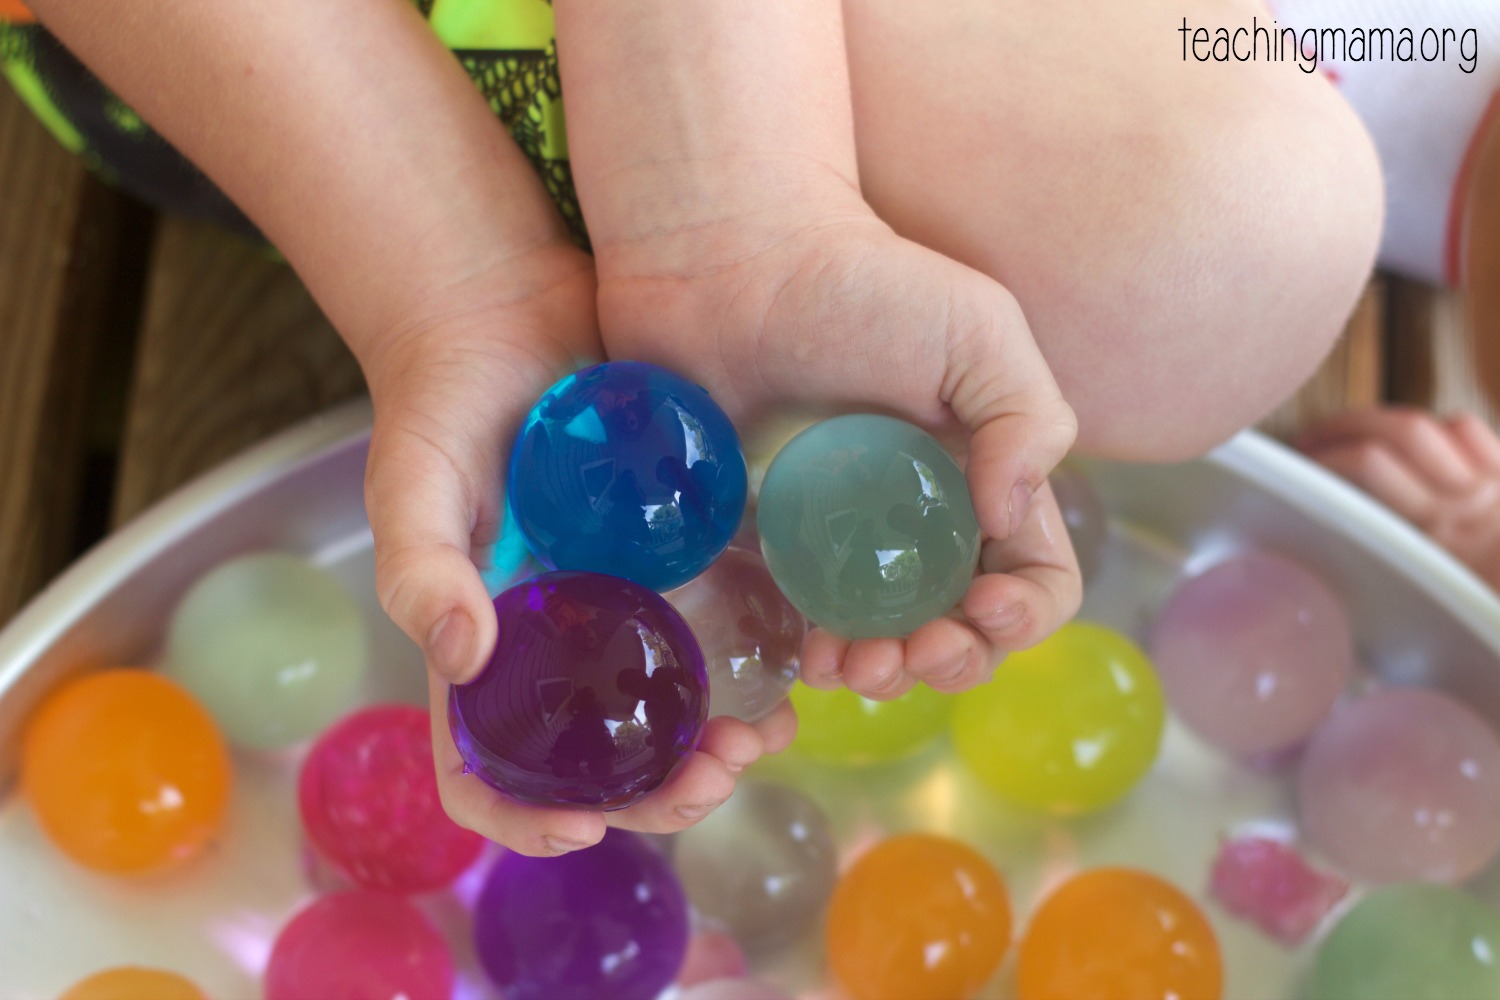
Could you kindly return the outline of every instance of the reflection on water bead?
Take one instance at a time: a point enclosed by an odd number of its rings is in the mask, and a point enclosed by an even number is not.
[[[710,682],[710,716],[729,715],[747,722],[757,722],[781,703],[798,676],[800,649],[805,629],[804,620],[776,586],[759,554],[734,547],[727,549],[703,574],[666,596],[692,628],[702,650]]]
[[[850,765],[887,762],[914,754],[935,742],[947,726],[954,700],[921,684],[898,699],[882,702],[866,699],[845,688],[825,692],[799,683],[791,690],[791,700],[798,716],[798,730],[791,748],[796,752],[828,762]]]
[[[446,941],[426,917],[402,896],[364,890],[352,890],[322,897],[302,910],[282,929],[275,942],[264,977],[265,1000],[308,1000],[315,997],[348,1000],[450,1000],[455,978],[453,962]]]
[[[1155,875],[1140,871],[1114,868],[1090,870],[1074,876],[1051,893],[1033,915],[1018,947],[1017,997],[1022,1000],[1219,1000],[1224,976],[1219,946],[1211,926],[1197,906],[1180,891]]]
[[[748,951],[762,953],[797,940],[821,913],[837,875],[837,852],[825,816],[816,804],[794,789],[757,782],[742,782],[729,800],[696,825],[676,835],[673,862],[694,910],[709,921],[726,927]]]
[[[1480,871],[1500,852],[1500,739],[1472,709],[1436,691],[1400,687],[1376,693],[1338,711],[1314,735],[1302,759],[1296,786],[1302,831],[1328,858],[1353,875],[1377,881],[1429,880],[1454,883]]]
[[[301,557],[283,553],[263,553],[236,558],[220,565],[192,586],[171,618],[163,671],[184,685],[207,706],[232,744],[252,748],[282,748],[311,737],[352,707],[367,669],[367,639],[362,615],[351,597],[331,575]]]
[[[661,785],[698,743],[707,713],[707,677],[697,642],[681,616],[659,595],[632,581],[592,573],[552,572],[529,579],[494,598],[499,637],[489,662],[474,681],[450,688],[449,724],[461,756],[472,771],[501,792],[531,802],[622,808]]]
[[[207,1000],[206,995],[189,980],[173,972],[134,966],[112,968],[96,973],[77,983],[62,994],[57,1000]]]
[[[1103,546],[1108,534],[1108,516],[1104,504],[1082,471],[1070,461],[1064,461],[1053,470],[1048,479],[1065,524],[1085,582],[1091,581],[1097,574]]]
[[[230,761],[224,744],[209,714],[180,685],[144,669],[112,669],[70,682],[46,699],[25,728],[22,753],[22,785],[43,829],[56,845],[75,860],[91,868],[118,873],[140,872],[180,863],[200,853],[222,827],[231,781]]]
[[[1381,887],[1355,905],[1340,921],[1319,949],[1307,993],[1308,1000],[1467,1000],[1500,996],[1500,919],[1489,908],[1459,890],[1443,886],[1410,884]]]
[[[849,637],[903,636],[954,608],[968,587],[979,556],[979,530],[964,475],[939,442],[912,424],[884,416],[850,415],[823,421],[802,432],[778,453],[768,469],[758,500],[757,523],[766,562],[780,589],[809,620],[838,635]]]
[[[996,971],[1010,943],[1011,917],[1006,887],[999,873],[975,850],[953,839],[926,834],[908,834],[887,839],[859,857],[838,883],[829,906],[826,930],[827,955],[834,975],[853,1000],[885,1000],[892,997],[939,997],[960,1000],[974,996]]]
[[[512,853],[501,854],[488,876],[475,908],[474,942],[483,967],[506,1000],[597,1000],[604,997],[652,997],[670,983],[682,964],[688,940],[687,905],[681,888],[666,861],[635,834],[611,828],[598,845],[553,858],[534,858]]]
[[[988,786],[1017,804],[1063,816],[1101,808],[1124,796],[1149,770],[1157,756],[1166,713],[1160,687],[1148,659],[1125,635],[1099,625],[1075,620],[1032,649],[1006,657],[990,682],[957,697],[952,728],[956,750],[971,770]]]
[[[526,418],[512,450],[508,479],[509,505],[534,554],[548,567],[619,575],[659,591],[682,585],[706,568],[727,546],[743,517],[747,496],[746,468],[736,430],[704,389],[661,367],[627,360],[596,365],[566,377],[548,389]]]
[[[1233,755],[1248,757],[1300,744],[1326,716],[1352,676],[1354,661],[1352,629],[1343,603],[1322,580],[1296,563],[1276,555],[1254,552],[1235,556],[1180,584],[1168,599],[1152,627],[1150,651],[1173,710],[1207,740]]]
[[[408,705],[383,705],[364,709],[346,718],[320,736],[303,763],[297,787],[302,822],[315,846],[359,886],[410,893],[447,886],[477,858],[485,838],[454,823],[442,809],[436,779],[428,710]]]

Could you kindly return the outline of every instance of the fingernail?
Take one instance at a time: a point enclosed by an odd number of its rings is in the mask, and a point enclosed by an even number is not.
[[[1014,485],[1011,491],[1009,501],[1009,509],[1008,536],[1014,535],[1024,520],[1029,510],[1034,489],[1027,481],[1021,480]]]
[[[554,854],[561,855],[585,848],[590,845],[580,842],[568,840],[551,836],[543,836],[544,843],[548,850]]]
[[[722,803],[715,803],[708,805],[684,806],[677,807],[676,811],[678,815],[687,820],[694,821],[701,819],[706,816],[715,809]]]
[[[992,632],[999,632],[1007,630],[1019,624],[1025,616],[1025,607],[1021,604],[1015,604],[999,609],[991,614],[976,618],[975,620],[984,630]]]
[[[475,629],[472,621],[467,614],[459,610],[453,610],[448,613],[429,631],[425,647],[426,656],[434,669],[440,674],[451,677],[463,671],[468,665]]]

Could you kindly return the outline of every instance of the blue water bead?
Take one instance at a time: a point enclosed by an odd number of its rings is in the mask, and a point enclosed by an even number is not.
[[[515,519],[536,557],[548,567],[598,572],[623,577],[660,591],[678,586],[698,575],[726,548],[742,520],[747,494],[747,473],[739,438],[727,416],[702,388],[665,369],[641,362],[611,362],[586,368],[557,382],[533,407],[516,439],[509,471],[509,502]]]

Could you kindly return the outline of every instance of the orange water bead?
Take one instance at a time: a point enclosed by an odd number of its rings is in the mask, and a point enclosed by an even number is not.
[[[156,673],[135,669],[111,669],[69,683],[48,697],[26,726],[22,754],[22,786],[45,832],[61,850],[87,867],[117,873],[140,872],[181,862],[197,854],[222,826],[232,774],[224,742],[208,713],[181,687]]]
[[[7,21],[15,23],[29,23],[35,20],[34,14],[19,0],[0,0],[0,21]]]
[[[175,973],[140,967],[118,967],[97,973],[77,983],[60,996],[58,1000],[154,1000],[207,1000],[206,995],[190,981]]]
[[[1109,868],[1086,871],[1068,880],[1043,901],[1022,938],[1018,954],[1018,999],[1026,1000],[1219,1000],[1222,993],[1222,963],[1216,935],[1198,907],[1178,889],[1154,875],[1129,869]]]
[[[854,1000],[881,1000],[892,997],[936,997],[958,1000],[974,996],[996,971],[1010,943],[1011,915],[1005,883],[997,871],[975,850],[950,838],[913,833],[888,839],[861,856],[841,879],[831,900],[827,922],[827,952],[835,977]]]

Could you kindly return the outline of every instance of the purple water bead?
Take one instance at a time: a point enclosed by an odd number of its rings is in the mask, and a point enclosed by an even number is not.
[[[1292,561],[1267,553],[1252,552],[1232,557],[1181,583],[1169,598],[1151,628],[1151,654],[1172,709],[1209,742],[1238,757],[1252,757],[1300,743],[1325,718],[1353,674],[1354,658],[1351,625],[1343,603],[1319,577]]]
[[[516,798],[537,803],[619,809],[661,785],[698,743],[707,713],[708,681],[701,651],[687,623],[662,597],[636,583],[600,574],[559,571],[533,577],[494,598],[499,638],[487,666],[473,682],[450,689],[449,726],[466,765],[493,787]]]
[[[703,650],[711,685],[710,716],[727,715],[753,723],[767,715],[784,700],[799,674],[800,650],[805,630],[805,620],[778,589],[759,553],[731,547],[702,575],[666,596],[690,625]]]
[[[688,940],[688,912],[684,894],[666,861],[635,835],[611,828],[598,845],[555,858],[534,858],[509,853],[502,855],[491,870],[475,907],[475,947],[484,968],[506,1000],[603,1000],[653,997],[672,981],[683,962]]]
[[[1374,881],[1425,881],[1458,882],[1482,870],[1500,851],[1500,738],[1476,712],[1448,696],[1428,689],[1397,688],[1377,693],[1335,713],[1311,739],[1300,766],[1297,789],[1300,818],[1305,835],[1347,872]]]

